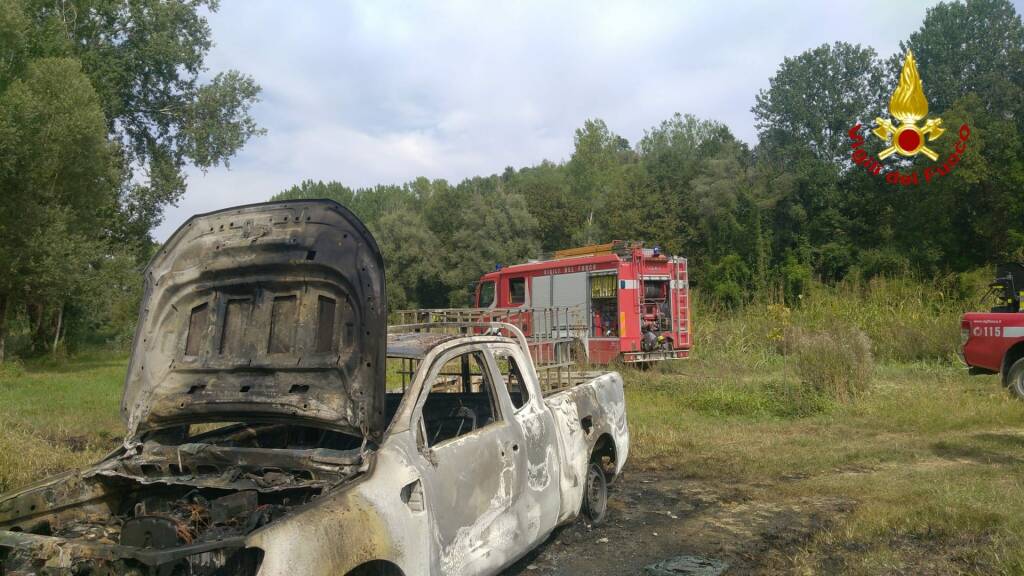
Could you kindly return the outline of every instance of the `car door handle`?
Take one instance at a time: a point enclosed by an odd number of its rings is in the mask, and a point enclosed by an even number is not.
[[[414,512],[422,512],[425,508],[423,491],[421,479],[417,479],[403,487],[401,491],[401,500]]]

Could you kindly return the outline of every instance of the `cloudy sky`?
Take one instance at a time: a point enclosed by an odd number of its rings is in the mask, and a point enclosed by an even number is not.
[[[226,168],[190,172],[188,193],[178,206],[170,208],[154,236],[162,241],[191,214],[264,199],[304,179],[336,180],[353,187],[405,182],[418,176],[456,181],[549,160],[564,161],[572,153],[573,131],[591,116],[604,119],[611,129],[635,143],[644,131],[678,111],[725,122],[742,140],[755,142],[751,105],[784,57],[836,40],[873,46],[884,57],[898,50],[898,42],[919,27],[930,2],[861,0],[856,2],[780,1],[509,1],[441,2],[221,0],[221,10],[209,18],[216,43],[207,60],[211,73],[233,67],[254,76],[264,89],[253,115],[268,133],[250,143]]]

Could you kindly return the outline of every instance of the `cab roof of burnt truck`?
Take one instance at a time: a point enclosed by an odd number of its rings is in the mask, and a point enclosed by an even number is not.
[[[387,339],[387,356],[393,358],[402,358],[419,360],[425,357],[430,350],[444,343],[460,338],[471,336],[484,336],[485,334],[474,333],[462,334],[431,332],[417,332],[389,332]],[[513,341],[515,340],[503,335],[497,335],[493,333],[486,333],[489,337]]]
[[[461,335],[427,332],[400,332],[387,334],[387,357],[421,359],[435,346],[459,337]]]

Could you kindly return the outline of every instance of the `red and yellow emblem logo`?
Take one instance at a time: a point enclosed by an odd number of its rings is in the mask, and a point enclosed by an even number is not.
[[[940,117],[928,118],[929,108],[913,54],[908,49],[897,85],[889,100],[889,114],[897,120],[875,118],[876,127],[870,131],[887,145],[875,158],[865,148],[865,137],[861,134],[862,124],[856,124],[848,132],[853,150],[851,157],[853,165],[862,167],[870,174],[884,177],[887,183],[904,186],[930,183],[950,173],[967,151],[967,143],[970,136],[970,127],[966,124],[961,125],[957,134],[960,138],[954,143],[952,153],[941,163],[903,173],[896,169],[884,171],[882,161],[896,153],[908,159],[921,154],[934,162],[939,160],[939,154],[927,145],[946,133]]]
[[[898,86],[891,96],[889,103],[889,113],[901,123],[897,128],[889,119],[876,118],[877,127],[872,131],[876,136],[891,145],[879,153],[879,159],[884,159],[895,153],[908,157],[913,157],[919,153],[923,154],[933,161],[938,160],[938,154],[926,145],[926,137],[929,142],[937,139],[945,132],[941,118],[927,119],[928,105],[912,52],[908,50],[901,72]],[[920,128],[917,124],[923,117],[927,120]]]

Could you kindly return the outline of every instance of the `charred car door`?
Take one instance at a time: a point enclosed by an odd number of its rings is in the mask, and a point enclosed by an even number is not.
[[[531,544],[521,529],[519,484],[524,462],[522,458],[524,443],[521,428],[509,417],[513,412],[503,387],[496,386],[494,359],[485,344],[472,344],[447,351],[438,356],[423,382],[423,389],[414,421],[422,455],[426,461],[423,480],[435,545],[434,553],[440,574],[494,574],[524,554]]]
[[[509,399],[512,410],[510,420],[512,425],[520,429],[524,442],[517,454],[518,459],[517,466],[521,473],[517,475],[518,484],[516,489],[521,498],[517,511],[520,517],[520,529],[529,541],[541,542],[558,524],[561,495],[559,483],[561,461],[556,447],[558,442],[554,419],[544,403],[539,383],[532,369],[532,362],[519,346],[511,343],[500,343],[492,346],[491,351],[498,370],[498,386]]]

